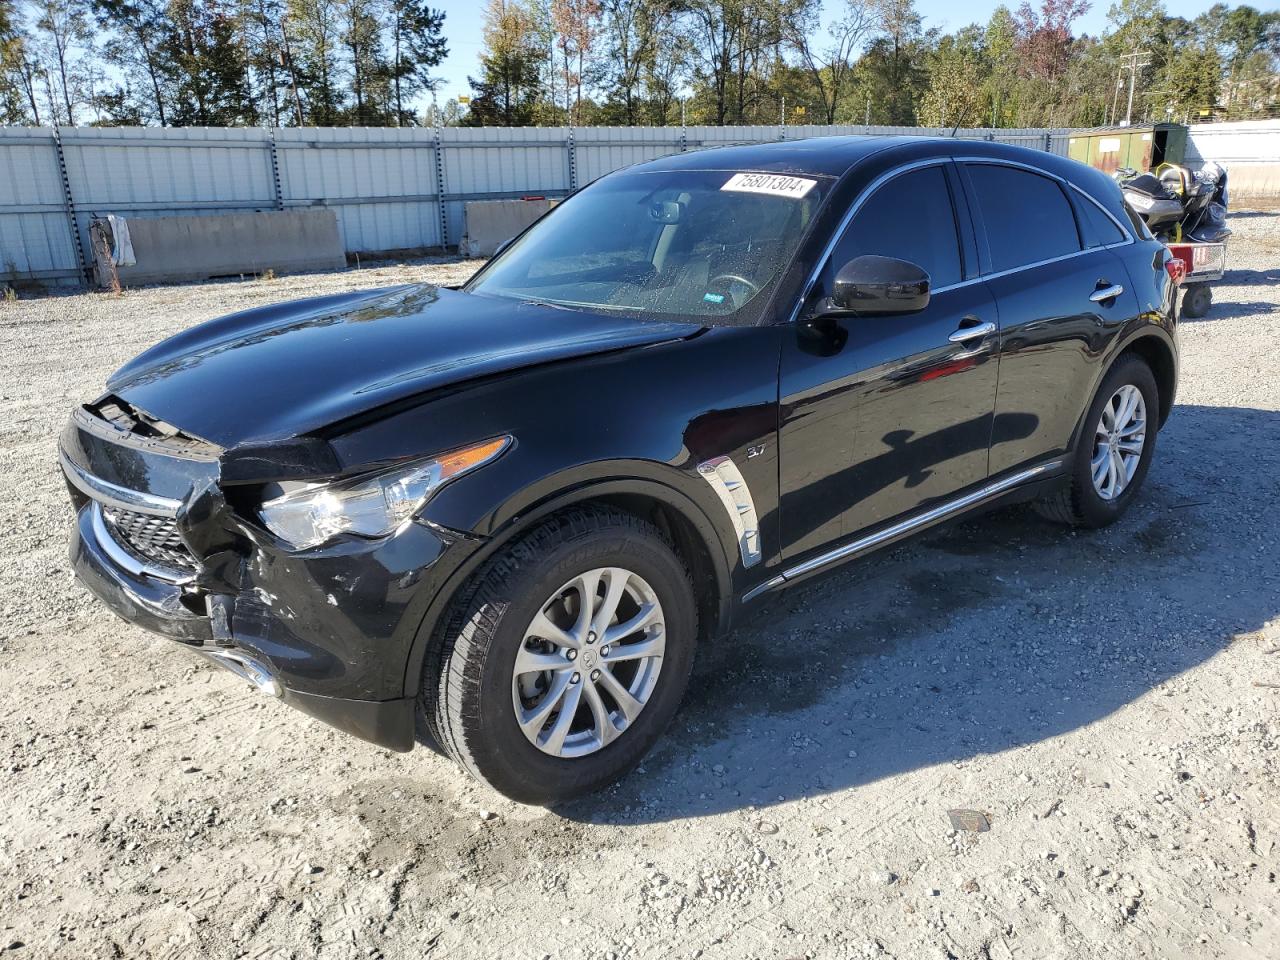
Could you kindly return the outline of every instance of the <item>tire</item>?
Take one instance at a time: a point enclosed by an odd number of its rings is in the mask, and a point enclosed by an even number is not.
[[[1189,284],[1184,290],[1181,308],[1182,316],[1193,319],[1198,319],[1206,316],[1212,305],[1212,288],[1206,283]]]
[[[1075,450],[1071,457],[1069,480],[1062,488],[1036,502],[1036,509],[1045,518],[1077,527],[1100,528],[1115,522],[1126,512],[1141,488],[1155,451],[1159,405],[1158,389],[1150,367],[1139,356],[1128,354],[1121,357],[1105,377],[1086,414]],[[1137,389],[1145,409],[1142,446],[1131,475],[1119,490],[1109,498],[1095,485],[1094,474],[1095,457],[1101,450],[1099,428],[1106,428],[1102,413],[1125,388]],[[1129,444],[1136,434],[1132,433],[1127,435]]]
[[[559,513],[493,558],[474,575],[453,603],[426,661],[417,706],[419,720],[436,742],[470,774],[516,802],[547,805],[593,792],[620,778],[638,764],[674,716],[687,686],[698,630],[696,605],[689,572],[658,528],[630,514],[607,508],[587,507]],[[650,621],[627,640],[619,636],[610,652],[607,633],[598,636],[580,623],[587,581],[601,573],[595,611],[606,606],[615,578],[624,583],[613,622]],[[538,616],[564,620],[559,637],[578,636],[578,649],[541,639],[552,627],[534,633]],[[517,655],[555,663],[555,669],[517,674]],[[654,650],[659,639],[664,644],[658,657],[622,659],[633,641]],[[632,706],[644,695],[643,706],[626,720],[617,685],[635,691]],[[541,727],[533,718],[558,689],[562,698]],[[571,722],[556,736],[571,696],[577,686]],[[620,659],[606,663],[602,651]],[[572,656],[575,662],[566,667],[560,660]]]

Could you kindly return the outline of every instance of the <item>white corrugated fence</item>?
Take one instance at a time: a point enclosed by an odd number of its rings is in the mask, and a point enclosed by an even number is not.
[[[850,134],[953,135],[951,130],[899,127],[758,126],[754,127],[622,128],[225,128],[0,128],[0,283],[80,283],[91,260],[87,227],[95,216],[138,217],[328,207],[335,211],[345,250],[352,254],[456,246],[463,233],[464,201],[539,196],[558,197],[613,170],[664,155],[719,145]],[[954,136],[1015,143],[1066,155],[1067,130],[963,129]]]

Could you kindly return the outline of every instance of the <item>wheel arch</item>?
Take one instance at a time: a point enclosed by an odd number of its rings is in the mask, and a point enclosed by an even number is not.
[[[1177,366],[1173,349],[1155,332],[1136,336],[1125,344],[1104,373],[1103,378],[1124,356],[1132,354],[1141,357],[1151,369],[1156,381],[1159,397],[1159,427],[1163,427],[1171,412],[1176,392],[1177,378]]]
[[[718,636],[730,627],[732,612],[732,565],[724,544],[713,522],[696,502],[675,488],[651,480],[602,480],[561,491],[528,508],[491,535],[446,581],[429,603],[414,636],[405,666],[404,695],[413,697],[418,691],[424,663],[438,626],[461,588],[493,557],[548,518],[567,509],[599,504],[630,513],[655,524],[671,541],[677,553],[689,569],[697,603],[701,636]]]

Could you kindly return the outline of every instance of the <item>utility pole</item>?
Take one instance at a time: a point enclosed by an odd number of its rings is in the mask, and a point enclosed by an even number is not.
[[[1125,126],[1130,126],[1132,121],[1132,112],[1135,89],[1136,75],[1139,70],[1144,68],[1151,63],[1149,51],[1140,51],[1136,50],[1120,58],[1129,71],[1129,90]]]

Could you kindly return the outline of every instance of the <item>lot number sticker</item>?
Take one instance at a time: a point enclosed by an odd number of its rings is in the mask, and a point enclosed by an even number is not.
[[[811,179],[769,174],[751,173],[741,173],[733,175],[721,188],[722,191],[743,192],[795,198],[803,198],[816,184],[816,180]]]

